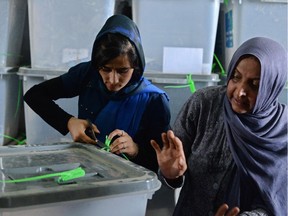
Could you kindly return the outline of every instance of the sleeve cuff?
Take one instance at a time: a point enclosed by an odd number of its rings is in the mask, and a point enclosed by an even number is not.
[[[161,172],[160,168],[159,170],[158,168],[158,174],[160,181],[166,185],[168,187],[172,189],[174,189],[182,187],[184,183],[185,177],[184,175],[183,177],[183,175],[175,179],[169,179],[165,178]]]

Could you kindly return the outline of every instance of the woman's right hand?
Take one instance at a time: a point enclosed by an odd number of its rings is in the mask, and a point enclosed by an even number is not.
[[[155,151],[156,151],[158,163],[160,169],[163,176],[168,179],[175,179],[183,175],[187,168],[186,160],[181,140],[177,137],[175,136],[173,131],[171,130],[170,130],[166,133],[162,133],[163,148],[161,150],[158,144],[155,140],[151,140],[151,144]]]
[[[73,141],[78,142],[94,144],[96,144],[96,141],[91,138],[87,135],[86,135],[85,131],[89,126],[90,128],[89,122],[86,120],[80,119],[73,117],[71,117],[68,122],[67,125],[69,131],[73,140]],[[96,125],[92,124],[92,128],[95,133],[100,133]]]

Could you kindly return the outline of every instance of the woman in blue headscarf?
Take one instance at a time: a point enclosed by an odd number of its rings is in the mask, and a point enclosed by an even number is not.
[[[159,147],[155,141],[150,141],[157,154],[159,166],[159,173],[164,183],[173,188],[182,187],[174,213],[178,216],[193,215],[259,215],[263,216],[270,215],[283,216],[287,214],[287,105],[278,103],[278,96],[285,85],[287,78],[287,51],[276,42],[268,38],[256,37],[247,41],[240,46],[233,56],[228,69],[227,82],[226,86],[208,87],[197,91],[190,97],[180,112],[172,130],[162,134],[163,148]]]
[[[167,94],[153,85],[146,79],[143,76],[145,65],[145,60],[139,31],[135,23],[130,19],[123,15],[113,15],[106,22],[96,37],[93,47],[91,61],[82,63],[70,68],[68,72],[60,76],[34,86],[26,92],[24,99],[27,104],[50,125],[64,135],[70,132],[74,141],[96,144],[101,142],[104,143],[107,135],[109,140],[113,140],[109,150],[114,153],[121,155],[125,154],[132,161],[156,172],[158,168],[156,155],[150,143],[150,139],[156,139],[161,142],[161,133],[169,130],[170,116],[170,112]],[[65,111],[57,105],[54,101],[60,98],[69,98],[79,96],[78,109],[78,117],[75,117]],[[85,132],[90,126],[96,134],[97,142]]]

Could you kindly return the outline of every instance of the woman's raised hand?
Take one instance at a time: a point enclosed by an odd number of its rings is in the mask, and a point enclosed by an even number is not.
[[[174,179],[179,177],[183,175],[187,168],[186,160],[181,140],[177,137],[175,136],[173,131],[168,129],[167,133],[162,133],[163,148],[161,150],[158,144],[155,140],[151,140],[151,144],[155,151],[156,151],[158,163],[160,169],[163,176],[168,179]]]

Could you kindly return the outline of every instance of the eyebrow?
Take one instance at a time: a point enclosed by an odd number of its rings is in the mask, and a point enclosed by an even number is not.
[[[242,74],[237,68],[237,66],[234,71],[231,75],[235,75],[236,71],[237,72],[242,75]],[[248,78],[251,79],[256,80],[260,80],[261,76],[260,76],[253,78]]]
[[[111,69],[118,70],[128,70],[132,68],[130,67],[118,67],[116,68],[104,66],[102,68],[106,70],[113,70]]]

